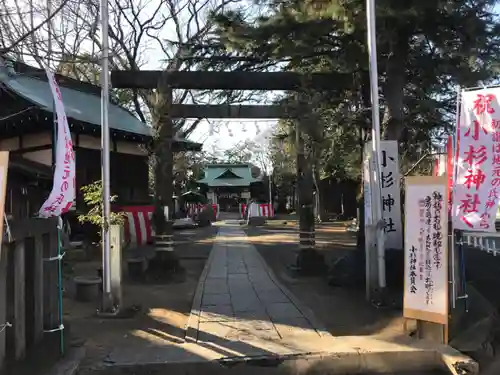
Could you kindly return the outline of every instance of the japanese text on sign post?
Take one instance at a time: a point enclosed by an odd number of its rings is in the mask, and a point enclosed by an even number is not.
[[[448,281],[447,228],[448,224],[447,201],[447,177],[409,177],[406,182],[405,227],[405,281],[404,304],[404,317],[446,324],[448,311]]]
[[[500,88],[463,92],[462,97],[458,130],[458,148],[457,173],[455,185],[455,193],[452,212],[453,220],[456,229],[467,230],[474,230],[490,232],[496,231],[494,224],[498,205],[500,189],[500,106],[497,100],[500,96]]]
[[[402,240],[403,236],[401,219],[400,186],[400,179],[399,160],[398,145],[397,141],[381,141],[381,150],[380,173],[382,204],[382,211],[385,224],[384,228],[386,240],[385,244],[387,248],[398,249],[402,249]]]

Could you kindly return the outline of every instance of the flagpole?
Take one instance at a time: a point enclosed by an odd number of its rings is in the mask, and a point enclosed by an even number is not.
[[[109,130],[108,108],[109,104],[109,60],[108,29],[109,25],[108,0],[100,0],[101,12],[101,35],[102,39],[101,82],[101,129],[102,177],[103,199],[103,227],[102,231],[103,269],[103,291],[102,308],[101,312],[110,312],[113,307],[113,302],[111,296],[110,253],[110,233],[109,229],[110,223],[110,171]]]
[[[57,218],[57,261],[58,293],[58,308],[59,328],[51,328],[47,331],[54,332],[59,331],[60,351],[60,355],[63,356],[65,352],[64,343],[64,334],[62,288],[63,290],[62,281],[62,245],[61,241],[62,221],[60,214]],[[48,41],[47,50],[47,69],[51,69],[52,40],[53,24],[50,18],[52,12],[51,1],[47,0],[47,16],[49,19],[47,26]],[[52,131],[52,170],[55,171],[56,165],[56,150],[58,125],[56,111],[55,101],[52,99],[53,124]]]
[[[367,30],[369,65],[372,108],[372,146],[375,170],[372,189],[374,218],[373,223],[376,227],[377,260],[378,270],[378,286],[382,291],[386,286],[385,251],[385,237],[383,224],[380,172],[381,149],[380,144],[380,122],[378,74],[377,58],[376,39],[376,23],[375,0],[366,0],[367,22]]]

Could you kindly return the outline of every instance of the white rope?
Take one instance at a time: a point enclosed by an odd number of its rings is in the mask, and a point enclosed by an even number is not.
[[[12,326],[13,325],[9,322],[7,322],[5,323],[0,325],[0,333],[4,331],[7,328],[11,328]]]
[[[44,330],[45,333],[51,333],[64,330],[65,328],[63,324],[60,324],[58,327],[50,330]]]
[[[8,242],[12,242],[12,237],[10,228],[7,216],[4,211],[5,232],[6,230],[7,238]]]

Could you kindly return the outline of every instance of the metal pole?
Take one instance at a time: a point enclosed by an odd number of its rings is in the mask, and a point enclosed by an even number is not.
[[[461,91],[460,85],[457,89],[456,118],[456,130],[451,138],[452,146],[452,155],[447,154],[447,157],[451,157],[451,170],[449,170],[450,163],[447,159],[446,167],[448,179],[451,173],[452,185],[450,188],[451,201],[448,202],[451,206],[449,209],[450,224],[451,240],[449,252],[451,252],[451,276],[452,302],[451,300],[452,309],[456,309],[456,300],[458,295],[456,281],[456,261],[455,257],[457,249],[455,247],[456,243],[455,230],[453,220],[453,209],[452,202],[454,194],[456,164],[455,159],[457,151],[457,135],[460,125],[460,113]],[[449,138],[447,142],[451,142]],[[449,146],[447,144],[447,151]]]
[[[57,238],[58,258],[57,262],[58,274],[58,303],[59,325],[60,349],[60,354],[64,356],[64,328],[63,321],[62,288],[63,290],[62,281],[61,237],[61,232],[63,227],[61,218],[59,215],[57,226]],[[53,99],[52,104],[53,119],[52,136],[52,170],[55,171],[56,165],[56,155],[57,131],[58,127],[56,115],[55,103]],[[47,23],[48,44],[47,53],[47,68],[51,69],[52,40],[53,24],[51,19]],[[51,0],[47,0],[46,4],[47,8],[47,17],[50,18],[52,11]]]
[[[109,128],[108,116],[109,96],[109,62],[108,29],[109,25],[108,4],[108,0],[100,0],[101,12],[102,62],[101,77],[101,132],[102,174],[103,200],[103,230],[102,234],[103,256],[103,299],[102,312],[107,312],[111,307],[111,300],[110,249],[110,173]]]
[[[269,188],[268,186],[269,192],[269,198],[270,210],[272,206],[272,187],[271,172],[269,172],[269,177],[268,175],[269,181]]]
[[[367,10],[367,31],[368,45],[369,63],[372,109],[372,145],[375,170],[373,184],[373,200],[374,222],[376,226],[377,240],[378,287],[382,289],[386,287],[385,256],[385,241],[384,228],[382,224],[383,220],[381,205],[381,199],[380,162],[381,158],[380,137],[379,93],[378,80],[377,52],[376,48],[375,5],[375,0],[366,0]]]

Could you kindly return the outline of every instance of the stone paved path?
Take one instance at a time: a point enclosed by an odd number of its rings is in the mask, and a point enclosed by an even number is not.
[[[452,367],[468,359],[452,349],[410,339],[397,342],[382,340],[367,336],[352,336],[334,337],[323,329],[315,319],[311,311],[301,304],[275,277],[239,225],[227,222],[219,228],[219,233],[198,285],[188,324],[185,343],[173,340],[165,333],[154,329],[148,330],[147,340],[137,345],[118,345],[101,365],[102,374],[156,374],[221,373],[228,374],[232,371],[238,374],[261,373],[292,373],[297,374],[322,373],[335,374],[358,373],[385,373],[406,370],[428,370],[430,365],[435,365]],[[228,364],[248,361],[252,366],[233,366]],[[229,366],[219,366],[220,362]]]
[[[300,304],[276,279],[254,246],[248,242],[246,234],[237,226],[222,226],[200,281],[191,314],[188,330],[188,339],[201,343],[208,343],[230,347],[236,346],[243,351],[236,352],[240,355],[256,354],[255,352],[269,352],[281,354],[283,347],[291,349],[293,353],[311,350],[311,343],[317,350],[321,347],[320,343],[326,339],[334,339],[325,331],[320,329],[310,311]]]

